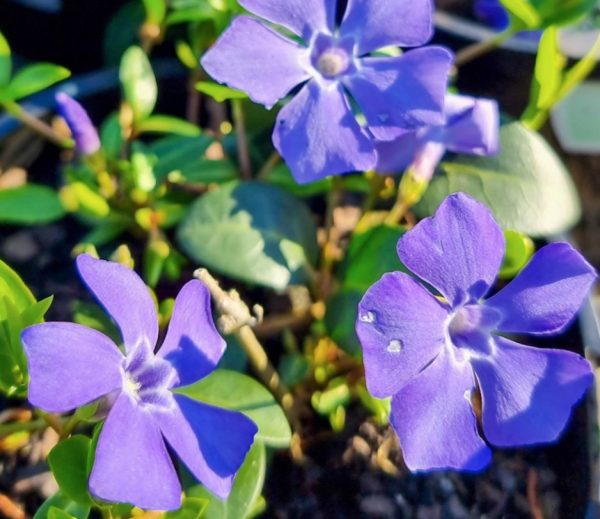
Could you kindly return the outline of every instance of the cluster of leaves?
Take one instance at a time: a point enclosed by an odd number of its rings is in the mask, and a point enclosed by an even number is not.
[[[0,222],[25,225],[43,224],[71,215],[89,228],[76,250],[99,250],[128,265],[142,244],[144,279],[154,288],[163,277],[179,281],[186,263],[204,266],[233,282],[289,294],[310,294],[309,329],[301,343],[289,329],[277,330],[285,349],[278,372],[290,387],[306,384],[312,389],[310,404],[317,413],[328,418],[334,431],[344,429],[346,409],[359,401],[381,424],[386,422],[390,404],[370,397],[360,376],[360,349],[354,329],[358,300],[384,272],[403,270],[394,249],[405,227],[384,222],[383,212],[396,188],[395,181],[364,173],[297,186],[285,165],[278,163],[268,139],[275,115],[251,104],[243,93],[207,81],[198,59],[241,9],[235,0],[145,0],[129,4],[118,13],[107,38],[110,54],[119,54],[122,103],[119,111],[109,115],[100,126],[101,149],[91,156],[75,158],[63,165],[60,189],[31,184],[0,191]],[[501,152],[495,157],[450,156],[443,163],[414,212],[419,217],[430,216],[447,195],[461,190],[486,203],[506,232],[507,252],[501,276],[509,279],[518,273],[534,252],[531,238],[542,238],[562,233],[578,222],[581,208],[567,169],[538,131],[551,108],[589,74],[595,63],[595,50],[569,70],[557,46],[556,28],[576,21],[597,3],[592,0],[501,0],[513,19],[511,31],[544,29],[531,90],[531,102],[521,121],[506,123],[501,130]],[[188,517],[237,518],[253,516],[265,506],[261,495],[267,460],[265,447],[286,448],[291,442],[290,426],[281,408],[265,388],[245,374],[245,360],[235,353],[240,348],[231,339],[229,360],[209,378],[183,390],[190,398],[246,413],[259,427],[258,439],[237,477],[230,499],[220,502],[184,473],[186,495],[182,509],[165,515],[171,519]],[[49,463],[61,490],[38,510],[35,519],[86,518],[92,507],[109,508],[91,497],[86,486],[100,424],[92,407],[76,410],[75,419],[93,431],[92,437],[77,434],[60,442],[49,455]],[[52,299],[37,302],[18,276],[7,265],[0,262],[0,389],[7,395],[24,397],[27,385],[26,363],[18,334],[26,327],[41,321]],[[150,50],[174,32],[176,57],[189,69],[193,97],[224,114],[213,131],[200,128],[193,120],[155,113],[160,89],[148,56]],[[44,64],[29,66],[12,75],[10,46],[0,34],[0,105],[22,120],[23,108],[16,102],[69,76],[65,68]],[[343,192],[365,201],[359,224],[340,240],[341,258],[329,251],[331,234],[319,242],[319,229],[313,210],[325,201],[331,211]],[[90,306],[79,302],[75,320],[114,336],[114,328]],[[244,179],[243,144],[248,146],[249,169],[260,173]],[[168,321],[173,300],[160,302],[162,326]],[[113,36],[117,28],[133,39],[139,31],[140,45]],[[129,513],[131,508],[115,505],[110,511],[119,517]],[[351,362],[351,376],[341,366],[340,359]]]

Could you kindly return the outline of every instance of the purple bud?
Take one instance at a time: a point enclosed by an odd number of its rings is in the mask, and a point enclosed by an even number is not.
[[[56,95],[57,108],[59,113],[65,120],[72,134],[76,144],[77,151],[84,155],[91,155],[97,152],[101,146],[100,140],[97,131],[84,108],[74,99],[66,94],[61,92]]]

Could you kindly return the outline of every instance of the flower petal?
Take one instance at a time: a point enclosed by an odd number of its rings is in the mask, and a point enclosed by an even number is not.
[[[253,101],[264,105],[269,108],[286,95],[296,86],[311,77],[309,70],[309,54],[307,50],[254,19],[246,16],[238,16],[201,60],[202,65],[209,75],[219,82],[246,92]]]
[[[190,384],[204,377],[213,370],[223,355],[227,343],[219,334],[215,327],[212,314],[210,293],[203,283],[195,279],[187,283],[178,294],[166,337],[157,355],[171,363],[177,372],[178,379],[175,385],[185,385]]]
[[[279,113],[273,135],[273,143],[290,168],[295,179],[300,183],[308,183],[330,175],[370,169],[375,165],[376,154],[369,137],[359,125],[351,111],[341,86],[334,84],[322,86],[315,81],[310,81]]]
[[[240,5],[249,11],[269,21],[287,28],[308,42],[313,34],[320,32],[331,34],[334,28],[337,0],[239,0]]]
[[[499,114],[497,102],[493,100],[472,98],[467,96],[449,95],[446,98],[446,105],[445,110],[448,121],[443,136],[443,140],[447,148],[452,152],[480,155],[493,155],[499,151]]]
[[[241,413],[218,408],[192,400],[182,395],[174,395],[178,405],[171,410],[157,414],[162,432],[169,443],[188,468],[205,487],[222,499],[228,498],[234,478],[252,445],[257,428],[254,422]]]
[[[440,291],[453,306],[476,301],[486,293],[494,281],[502,261],[505,245],[503,233],[487,207],[464,194],[458,193],[449,196],[443,201],[434,216],[423,220],[401,238],[398,243],[398,252],[401,260],[411,271]]]
[[[100,434],[92,470],[89,481],[90,490],[93,495],[105,501],[132,504],[141,508],[156,510],[174,510],[181,506],[181,487],[174,467],[157,424],[152,414],[141,407],[126,393],[121,393],[110,412]]]
[[[516,278],[498,293],[485,302],[486,306],[497,309],[503,318],[497,329],[505,332],[539,334],[548,334],[560,332],[573,320],[596,278],[596,271],[580,254],[567,243],[553,243],[540,249]]]
[[[97,131],[82,105],[65,93],[61,92],[55,96],[58,111],[67,124],[72,134],[75,141],[77,151],[85,155],[90,155],[96,153],[101,147],[100,139]]]
[[[358,44],[358,53],[362,55],[387,46],[415,47],[423,45],[430,39],[433,33],[433,6],[431,0],[349,0],[345,16],[340,28],[341,37],[353,36]]]
[[[20,334],[28,361],[30,380],[28,398],[33,405],[49,412],[66,412],[88,403],[121,387],[122,381],[121,364],[124,358],[115,344],[102,333],[80,325],[70,323],[55,322],[39,324],[27,328]]]
[[[437,356],[445,340],[445,323],[449,312],[425,289],[407,274],[397,272],[386,274],[369,289],[359,304],[359,314],[356,325],[356,330],[362,345],[367,385],[370,393],[379,398],[391,396],[398,391],[412,379]]]
[[[408,52],[399,57],[373,58],[365,58],[360,60],[357,73],[347,77],[344,82],[358,103],[366,118],[371,132],[379,140],[391,140],[398,135],[397,127],[405,129],[414,129],[424,126],[439,125],[444,123],[444,102],[452,56],[448,51],[440,47],[428,47]]]
[[[436,469],[453,469],[471,471],[481,470],[488,464],[491,458],[490,450],[478,435],[476,419],[470,400],[470,393],[475,385],[473,373],[468,363],[457,363],[445,350],[423,371],[416,378],[392,398],[391,423],[399,437],[406,465],[413,471],[420,471]]]
[[[140,277],[132,270],[117,263],[96,259],[86,254],[78,255],[76,262],[79,272],[84,282],[117,324],[120,330],[126,351],[130,351],[138,345],[144,343],[152,349],[155,347],[158,335],[158,318],[155,304],[151,297],[149,290]]]
[[[376,172],[389,174],[402,172],[411,165],[418,152],[426,142],[421,136],[419,131],[413,131],[407,130],[402,132],[399,136],[393,140],[387,141],[376,141],[375,143],[378,159],[376,167]]]
[[[495,337],[496,351],[492,357],[471,360],[478,379],[483,401],[483,430],[490,443],[500,446],[512,446],[527,445],[556,440],[567,424],[572,409],[593,382],[593,375],[589,363],[577,354],[568,351],[540,349],[521,345],[501,337]]]

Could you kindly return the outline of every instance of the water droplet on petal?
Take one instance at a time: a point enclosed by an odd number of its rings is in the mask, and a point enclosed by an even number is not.
[[[375,315],[373,312],[369,311],[360,315],[360,321],[362,322],[369,323],[373,323],[375,320]]]
[[[401,341],[397,339],[392,339],[389,343],[387,347],[387,351],[391,353],[399,353],[403,350],[403,345]]]

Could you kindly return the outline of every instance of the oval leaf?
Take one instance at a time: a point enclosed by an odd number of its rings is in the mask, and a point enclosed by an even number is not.
[[[119,75],[125,98],[132,110],[136,121],[140,121],[152,113],[156,104],[158,89],[155,77],[150,63],[147,56],[141,48],[136,46],[132,46],[124,53],[120,66]]]
[[[9,44],[4,36],[0,31],[0,87],[7,85],[11,77],[12,65],[11,50]]]
[[[70,72],[65,68],[57,65],[46,63],[41,63],[32,65],[26,67],[17,72],[7,87],[7,97],[13,100],[17,100],[43,90],[56,83],[70,77]]]
[[[291,284],[300,284],[308,280],[311,266],[316,260],[318,253],[315,224],[307,207],[292,195],[272,186],[254,182],[241,183],[234,182],[208,193],[195,203],[179,227],[177,237],[181,247],[195,262],[236,279],[280,290]]]
[[[239,411],[243,413],[256,423],[259,431],[256,437],[268,446],[282,448],[287,447],[291,440],[291,430],[283,411],[269,391],[254,379],[241,373],[218,369],[209,376],[190,386],[177,390],[177,392],[199,401],[219,407]]]
[[[264,484],[266,465],[266,454],[264,445],[260,442],[255,442],[248,454],[244,463],[236,475],[232,490],[227,500],[223,501],[216,497],[204,488],[198,485],[189,488],[186,493],[188,497],[208,501],[202,517],[213,519],[245,519],[252,515],[254,507],[260,496]]]
[[[78,503],[85,505],[92,505],[92,500],[88,491],[88,476],[87,463],[90,449],[91,441],[88,437],[80,435],[76,435],[57,444],[51,451],[48,456],[48,463],[57,482],[62,493],[68,498]]]
[[[494,157],[469,157],[459,156],[453,160],[442,164],[443,174],[434,178],[422,201],[415,209],[419,216],[431,215],[445,197],[452,193],[459,192],[467,193],[489,206],[499,224],[504,228],[513,229],[533,237],[543,237],[561,233],[571,228],[580,218],[581,208],[576,189],[566,168],[547,142],[536,132],[529,130],[519,123],[511,123],[501,129],[501,153]]]
[[[27,225],[32,224],[49,223],[62,218],[66,213],[62,205],[56,192],[49,187],[32,184],[28,184],[14,189],[0,190],[0,222],[6,223],[23,224]]]

